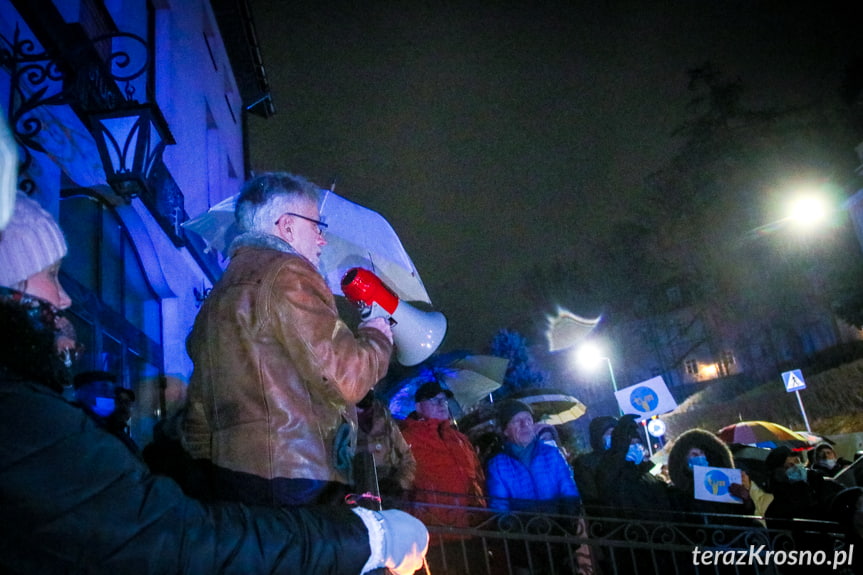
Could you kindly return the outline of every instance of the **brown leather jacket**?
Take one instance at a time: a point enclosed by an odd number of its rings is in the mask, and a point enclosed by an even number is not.
[[[389,480],[396,483],[402,489],[406,490],[411,488],[414,480],[416,468],[416,461],[410,447],[403,437],[399,428],[387,407],[375,398],[362,415],[358,414],[360,425],[357,438],[357,453],[368,452],[373,456],[374,464],[377,469],[377,477],[379,481]],[[368,431],[364,430],[362,423],[364,416],[369,426]]]
[[[360,329],[356,337],[338,316],[333,295],[319,272],[303,257],[295,253],[288,244],[272,236],[249,234],[242,237],[227,269],[202,306],[186,344],[195,366],[188,389],[188,407],[183,427],[183,444],[195,459],[208,459],[220,467],[268,478],[285,477],[349,483],[349,478],[335,468],[333,446],[338,428],[348,421],[356,431],[356,414],[353,407],[386,372],[393,347],[383,334],[373,329]]]

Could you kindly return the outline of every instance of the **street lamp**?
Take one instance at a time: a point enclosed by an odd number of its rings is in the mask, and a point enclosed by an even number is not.
[[[784,204],[783,214],[780,218],[747,231],[741,239],[743,243],[776,233],[786,228],[791,227],[795,233],[803,233],[815,231],[821,227],[832,211],[831,205],[823,195],[813,191],[803,191],[798,194],[789,202]]]
[[[125,106],[106,112],[90,114],[91,129],[106,172],[106,179],[117,194],[128,202],[135,196],[145,196],[148,190],[148,181],[152,169],[159,159],[166,144],[174,143],[173,138],[159,109],[151,104],[134,104]]]
[[[603,354],[599,347],[591,342],[587,342],[578,349],[577,358],[579,363],[589,368],[594,367],[600,361],[604,360],[607,364],[613,389],[615,393],[615,400],[618,389],[612,363],[609,357]],[[622,415],[622,410],[619,410]]]
[[[809,194],[799,196],[791,203],[789,212],[788,220],[792,221],[798,226],[808,229],[816,226],[825,220],[828,214],[828,209],[826,203],[821,197]]]

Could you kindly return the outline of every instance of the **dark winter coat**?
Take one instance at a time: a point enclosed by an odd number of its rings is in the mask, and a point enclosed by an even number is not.
[[[767,457],[766,464],[769,475],[769,479],[766,489],[773,494],[774,498],[765,512],[765,517],[774,518],[773,525],[785,524],[779,520],[795,518],[800,519],[832,520],[829,509],[834,496],[844,489],[842,485],[816,471],[809,469],[805,481],[791,482],[787,479],[783,467],[787,457],[795,454],[786,446],[780,446],[773,449]]]
[[[636,525],[639,520],[660,521],[669,519],[670,507],[667,484],[650,473],[651,464],[647,461],[639,464],[625,460],[632,438],[642,438],[634,415],[626,415],[621,417],[614,430],[610,449],[604,452],[597,474],[597,482],[600,500],[599,515],[610,520],[595,522],[591,529],[596,529],[598,534],[614,539],[626,539],[631,529],[625,526]],[[660,573],[673,572],[670,563],[671,558],[669,554],[646,549],[628,549],[624,547],[612,547],[603,550],[607,554],[606,563],[609,572],[621,573],[652,572]],[[654,567],[645,571],[647,564]]]
[[[634,415],[622,416],[613,433],[611,448],[604,453],[597,475],[600,505],[604,508],[603,513],[610,509],[619,514],[629,517],[656,517],[657,514],[662,515],[670,510],[667,483],[649,473],[650,463],[637,464],[625,459],[632,438],[641,437]],[[639,515],[638,510],[645,512]]]
[[[596,477],[605,452],[605,448],[602,437],[605,432],[616,425],[617,419],[610,416],[600,416],[591,420],[589,427],[589,440],[593,451],[580,455],[574,460],[572,465],[573,473],[581,495],[582,501],[589,513],[593,513],[600,502],[600,495]]]
[[[809,453],[810,463],[810,468],[816,470],[825,477],[833,478],[847,467],[853,463],[848,460],[837,456],[835,465],[831,468],[825,465],[817,459],[819,452],[826,448],[827,449],[833,450],[833,446],[826,442],[823,442],[816,445]]]
[[[0,303],[0,572],[25,575],[67,573],[106,574],[178,574],[323,573],[356,575],[369,557],[368,534],[362,521],[347,508],[254,509],[237,504],[204,505],[185,496],[173,480],[152,475],[141,460],[82,409],[65,400],[55,386],[43,384],[38,372],[53,356],[53,339],[20,332],[20,313],[15,304]],[[13,359],[6,344],[14,340],[37,342],[23,347],[26,354]]]
[[[775,497],[765,512],[766,517],[776,519],[789,519],[794,518],[801,519],[828,520],[834,520],[830,513],[830,507],[833,497],[842,490],[843,486],[829,478],[826,478],[817,471],[809,470],[805,481],[795,482],[789,482],[781,478],[781,474],[774,472],[769,488]],[[783,525],[784,523],[769,520],[768,525]]]

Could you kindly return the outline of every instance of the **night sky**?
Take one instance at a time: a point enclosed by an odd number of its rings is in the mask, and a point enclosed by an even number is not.
[[[710,60],[728,78],[741,77],[753,106],[804,103],[825,90],[833,91],[859,37],[850,13],[810,2],[709,1],[679,3],[672,9],[664,2],[310,2],[250,0],[277,114],[271,119],[250,119],[251,168],[255,170],[287,170],[302,174],[326,188],[335,178],[339,194],[382,213],[391,222],[417,267],[435,307],[448,316],[450,328],[442,349],[484,350],[498,328],[521,327],[547,310],[528,309],[517,295],[534,263],[590,261],[593,246],[610,232],[610,222],[630,219],[640,201],[642,178],[661,167],[680,144],[671,135],[685,117],[688,99],[686,70]],[[530,343],[538,343],[538,332],[529,332]]]

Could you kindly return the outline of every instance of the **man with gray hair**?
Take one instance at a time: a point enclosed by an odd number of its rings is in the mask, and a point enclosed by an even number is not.
[[[302,177],[286,173],[264,173],[246,182],[237,200],[235,217],[241,234],[231,243],[231,262],[201,308],[186,344],[193,366],[182,438],[185,448],[205,469],[207,497],[270,505],[331,502],[341,497],[350,481],[351,450],[356,428],[355,404],[386,374],[392,349],[392,333],[384,317],[361,322],[355,335],[339,317],[334,297],[316,266],[326,242],[318,207],[318,189]]]

